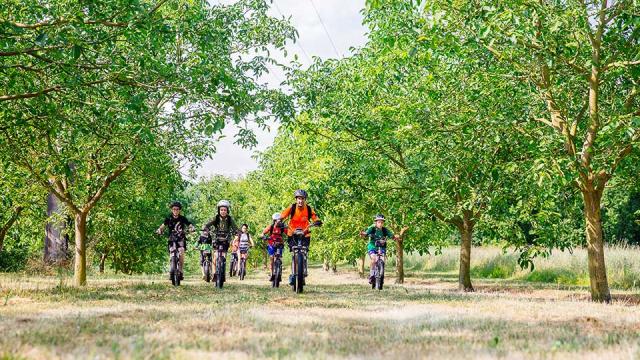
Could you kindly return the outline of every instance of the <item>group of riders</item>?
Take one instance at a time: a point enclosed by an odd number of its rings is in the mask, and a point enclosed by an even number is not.
[[[272,222],[262,231],[263,239],[267,241],[267,250],[269,257],[270,282],[274,280],[274,256],[282,257],[285,240],[291,252],[296,244],[294,237],[299,236],[299,245],[308,250],[311,238],[310,227],[323,225],[315,212],[307,202],[307,191],[299,189],[294,192],[295,202],[279,213],[272,214]],[[246,260],[250,248],[254,246],[254,242],[249,232],[248,224],[242,224],[239,229],[231,214],[231,203],[227,200],[222,200],[217,203],[217,215],[203,227],[197,243],[201,245],[215,246],[221,256],[226,258],[230,246],[234,257],[239,255],[240,259]],[[184,255],[187,243],[186,234],[196,231],[194,224],[181,214],[182,206],[179,202],[173,202],[171,206],[171,213],[157,230],[157,234],[162,234],[166,229],[170,238],[169,246],[176,246],[179,257],[178,275],[182,281],[183,275]],[[374,265],[379,257],[384,257],[386,252],[386,238],[398,238],[389,229],[384,226],[385,218],[381,213],[374,217],[374,223],[365,230],[360,232],[360,236],[369,238],[367,249],[371,262],[369,282],[373,285],[374,277]],[[204,266],[205,256],[201,250],[200,263],[204,280],[205,270]],[[293,285],[295,281],[294,276],[295,266],[289,278],[289,284]],[[214,253],[213,268],[217,268],[218,253]],[[289,224],[284,224],[287,219]]]

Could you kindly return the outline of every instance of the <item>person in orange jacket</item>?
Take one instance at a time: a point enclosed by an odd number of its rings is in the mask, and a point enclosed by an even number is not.
[[[289,251],[295,245],[293,242],[293,234],[296,229],[302,229],[305,234],[302,245],[307,248],[309,247],[310,243],[311,234],[309,230],[310,225],[321,226],[322,223],[314,211],[307,203],[307,191],[301,189],[294,191],[294,195],[296,202],[281,212],[281,220],[289,219],[288,227],[287,227],[286,232],[288,239]],[[293,273],[290,277],[290,285],[293,281]]]

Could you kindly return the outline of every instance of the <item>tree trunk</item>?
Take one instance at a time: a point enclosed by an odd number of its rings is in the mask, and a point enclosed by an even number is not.
[[[105,261],[107,257],[107,255],[106,253],[102,253],[100,259],[99,268],[99,272],[100,274],[104,274],[105,265]]]
[[[75,286],[82,286],[86,285],[86,242],[87,220],[87,214],[82,212],[75,215],[75,247],[74,280]]]
[[[67,262],[69,258],[69,251],[68,247],[69,243],[69,238],[68,234],[64,234],[65,227],[65,223],[55,222],[49,219],[45,227],[44,252],[44,263],[61,265]],[[57,214],[61,214],[60,201],[54,194],[50,192],[47,197],[47,215],[49,218]]]
[[[471,281],[470,274],[470,266],[471,246],[474,223],[471,217],[470,211],[464,211],[462,222],[457,225],[461,236],[460,262],[459,269],[459,289],[468,292],[474,291]]]
[[[17,220],[22,212],[23,208],[19,206],[15,209],[13,214],[9,220],[0,228],[0,252],[2,251],[5,237],[10,229]]]
[[[365,268],[366,258],[367,254],[365,252],[360,259],[358,261],[358,272],[361,278],[364,278],[365,276]]]
[[[324,271],[328,272],[329,270],[329,260],[325,257],[323,260],[323,265],[322,267]]]
[[[588,266],[590,279],[591,295],[592,301],[610,303],[611,297],[606,272],[604,252],[604,243],[600,207],[602,194],[602,190],[591,189],[587,187],[583,192],[585,215],[588,258]]]
[[[404,275],[403,250],[404,252],[403,245],[403,239],[404,238],[400,237],[396,240],[396,249],[397,253],[396,258],[396,268],[397,274],[396,283],[399,284],[403,284],[404,282]]]
[[[337,265],[335,261],[332,261],[331,264],[331,269],[333,273],[337,273]]]

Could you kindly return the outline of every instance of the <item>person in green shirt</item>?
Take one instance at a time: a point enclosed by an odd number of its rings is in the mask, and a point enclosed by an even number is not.
[[[201,235],[202,242],[210,238],[216,249],[218,245],[222,245],[222,256],[226,258],[226,255],[232,239],[238,232],[238,228],[234,220],[230,215],[231,205],[228,200],[220,200],[217,205],[217,213],[213,220],[207,223],[203,228]],[[214,261],[213,265],[215,270],[217,263],[217,252],[214,252]],[[216,276],[214,273],[214,281]]]
[[[366,230],[361,232],[361,236],[369,238],[367,249],[370,259],[370,274],[369,281],[371,285],[374,280],[373,270],[378,257],[376,242],[380,244],[382,256],[384,256],[386,252],[386,243],[387,239],[396,239],[399,237],[393,234],[393,232],[384,226],[385,218],[383,214],[377,214],[374,218],[374,224],[370,225]]]

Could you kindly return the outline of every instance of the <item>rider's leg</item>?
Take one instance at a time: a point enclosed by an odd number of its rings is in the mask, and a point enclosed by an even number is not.
[[[179,247],[178,251],[179,253],[179,270],[180,274],[184,274],[183,273],[184,257],[185,251],[184,247]]]
[[[377,260],[377,256],[375,253],[371,252],[372,253],[369,253],[371,261],[370,262],[370,278],[373,278],[374,276],[375,264]]]
[[[205,271],[204,267],[205,255],[203,251],[200,251],[200,262],[201,270],[203,278],[205,277]]]

